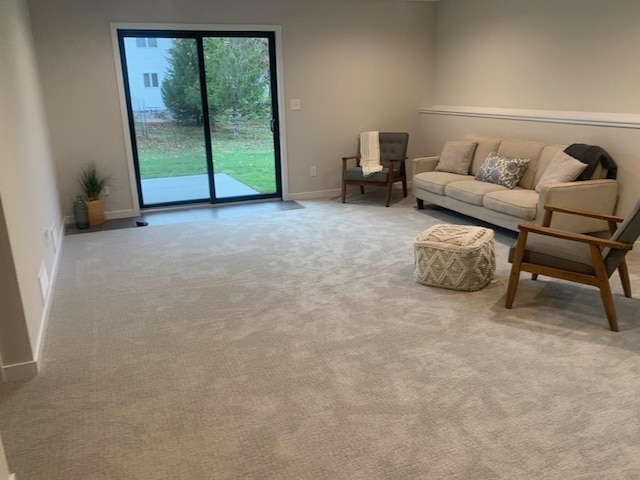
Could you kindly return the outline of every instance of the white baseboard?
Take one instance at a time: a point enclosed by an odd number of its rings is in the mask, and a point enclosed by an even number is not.
[[[132,209],[125,209],[127,210],[111,211],[105,211],[105,219],[109,220],[113,219],[128,218],[134,218],[139,216],[136,210]],[[64,216],[64,224],[73,224],[75,220],[73,216]]]
[[[131,218],[138,217],[140,214],[133,209],[125,209],[127,210],[111,211],[105,212],[105,219],[109,220],[114,219],[127,218]]]
[[[4,381],[14,381],[26,379],[31,378],[37,375],[38,371],[38,367],[37,362],[35,360],[16,364],[6,365],[2,366],[2,377]]]
[[[34,354],[34,360],[37,364],[41,357],[44,344],[44,340],[46,333],[55,284],[58,274],[64,239],[64,224],[65,220],[63,217],[61,224],[57,230],[59,232],[56,240],[57,248],[50,277],[50,286],[45,301],[37,339]]]
[[[302,200],[325,199],[335,197],[341,195],[341,189],[333,189],[329,190],[315,191],[310,192],[292,193],[287,194],[282,200]],[[401,189],[402,185],[399,181],[393,184],[393,189]],[[411,181],[408,179],[407,185],[408,191],[411,192]],[[348,186],[348,191],[352,191],[358,188],[357,186]],[[382,188],[374,186],[369,188]]]
[[[2,378],[6,381],[13,381],[34,377],[38,372],[38,363],[41,357],[47,328],[56,280],[58,274],[64,239],[64,227],[66,219],[64,216],[53,232],[57,235],[52,244],[56,245],[53,264],[49,278],[48,287],[44,301],[44,305],[40,321],[40,326],[37,337],[33,354],[34,360],[27,362],[6,365],[2,366]]]
[[[288,201],[293,200],[303,200],[324,199],[340,195],[342,190],[338,189],[331,189],[333,190],[314,191],[310,192],[292,193],[288,193],[283,199]]]

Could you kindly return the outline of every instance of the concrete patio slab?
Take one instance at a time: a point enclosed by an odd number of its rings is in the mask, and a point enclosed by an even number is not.
[[[145,205],[149,205],[181,201],[208,199],[210,195],[207,175],[182,176],[142,180],[142,192]],[[217,198],[226,198],[253,195],[260,193],[226,174],[214,174],[214,180]]]

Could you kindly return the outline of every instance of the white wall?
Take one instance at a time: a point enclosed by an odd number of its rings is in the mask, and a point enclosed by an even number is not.
[[[114,0],[106,2],[79,0],[29,0],[38,59],[64,211],[70,215],[72,201],[77,191],[77,176],[83,163],[95,160],[104,172],[113,176],[111,195],[105,199],[105,209],[112,212],[125,211],[133,207],[109,26],[111,22],[135,22],[183,24],[278,25],[282,27],[285,105],[294,97],[303,103],[300,111],[285,111],[288,182],[287,190],[292,195],[337,190],[340,184],[340,156],[354,153],[356,136],[360,131],[371,129],[408,131],[415,135],[418,118],[417,107],[429,99],[433,26],[435,4],[428,2],[409,2],[394,0],[247,0],[240,2],[228,0],[185,0],[178,3],[147,0]],[[309,168],[317,166],[317,177],[309,177]]]
[[[2,255],[13,261],[23,312],[23,316],[15,309],[9,312],[2,308],[3,321],[19,322],[12,326],[3,325],[3,329],[23,330],[26,322],[31,350],[36,356],[41,341],[46,317],[46,305],[41,296],[38,277],[43,266],[50,281],[54,279],[57,259],[53,244],[53,237],[59,248],[62,231],[60,210],[52,156],[49,144],[27,10],[23,0],[3,0],[0,4],[0,190],[8,240],[9,248],[3,250]],[[18,361],[25,361],[26,349],[19,355],[15,354]],[[7,367],[5,358],[3,368]]]
[[[438,3],[436,68],[434,103],[439,104],[597,112],[640,113],[640,96],[637,92],[640,64],[637,60],[640,44],[638,29],[640,22],[640,4],[634,0],[466,0],[442,0]]]
[[[439,105],[630,114],[640,114],[640,97],[638,93],[640,38],[637,27],[640,23],[640,4],[635,0],[440,0],[437,9],[437,31],[433,95],[432,104]],[[421,120],[425,152],[438,152],[447,139],[457,138],[469,132],[511,136],[559,144],[584,143],[600,145],[610,153],[619,165],[619,177],[622,189],[617,211],[624,215],[635,202],[640,184],[640,131],[636,129],[549,124],[533,122],[423,115]]]

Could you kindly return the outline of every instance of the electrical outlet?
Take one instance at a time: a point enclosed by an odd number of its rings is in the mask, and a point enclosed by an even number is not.
[[[300,110],[301,108],[301,100],[299,99],[291,99],[290,102],[290,106],[291,110]]]
[[[311,177],[315,177],[317,175],[317,171],[315,166],[311,166],[313,167],[310,167],[310,175]]]
[[[102,193],[105,196],[109,196],[110,192],[109,186],[105,186]]]

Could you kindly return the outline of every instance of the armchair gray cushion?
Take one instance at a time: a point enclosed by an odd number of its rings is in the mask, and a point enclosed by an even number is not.
[[[563,239],[530,233],[528,237],[526,249],[524,253],[523,262],[551,267],[588,275],[594,275],[594,269],[592,265],[591,255],[588,244],[581,244],[577,242],[569,242]],[[508,257],[509,263],[513,263],[516,243],[510,249]]]
[[[355,181],[365,179],[368,181],[386,183],[388,179],[387,177],[389,168],[385,167],[381,171],[365,177],[363,175],[361,167],[355,167],[347,169],[344,173],[344,180],[351,180]]]

